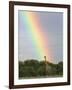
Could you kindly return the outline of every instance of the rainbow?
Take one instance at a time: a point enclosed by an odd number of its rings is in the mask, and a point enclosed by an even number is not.
[[[33,41],[34,45],[35,43],[36,51],[37,53],[39,58],[42,60],[44,60],[44,56],[46,56],[47,60],[47,61],[51,62],[50,52],[49,48],[46,48],[46,43],[47,43],[49,42],[45,40],[47,40],[46,37],[42,31],[43,30],[45,29],[43,28],[42,27],[40,23],[40,21],[36,13],[36,12],[22,11],[20,12],[22,13],[20,13],[23,20],[26,24],[27,29],[29,34],[31,34]]]

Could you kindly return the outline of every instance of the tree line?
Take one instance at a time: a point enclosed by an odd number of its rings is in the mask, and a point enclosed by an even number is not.
[[[61,60],[58,64],[54,64],[47,61],[48,62],[42,61],[40,61],[32,59],[30,60],[25,60],[24,62],[20,61],[19,62],[19,78],[29,78],[42,77],[59,77],[63,76],[63,63]]]

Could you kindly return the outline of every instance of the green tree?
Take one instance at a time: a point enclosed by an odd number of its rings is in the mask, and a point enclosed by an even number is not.
[[[62,61],[58,63],[57,67],[57,71],[58,75],[63,75],[63,62]]]

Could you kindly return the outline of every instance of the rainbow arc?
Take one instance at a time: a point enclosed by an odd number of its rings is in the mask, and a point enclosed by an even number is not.
[[[44,36],[44,31],[43,33],[44,29],[41,24],[40,21],[41,23],[40,19],[39,19],[37,14],[36,13],[36,12],[22,11],[21,10],[20,14],[22,18],[22,21],[26,24],[25,28],[26,27],[28,33],[31,35],[32,39],[33,42],[36,48],[36,50],[35,48],[36,52],[41,60],[45,59],[44,58],[45,55],[47,60],[47,61],[52,62],[51,59],[50,53],[50,49],[46,47],[46,43],[48,43],[50,42],[45,40],[47,40],[45,34]]]

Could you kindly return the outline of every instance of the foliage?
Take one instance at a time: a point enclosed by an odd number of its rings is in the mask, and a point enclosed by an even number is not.
[[[57,64],[49,63],[51,62],[40,61],[32,59],[30,60],[25,60],[24,62],[20,61],[19,62],[19,78],[31,78],[35,77],[33,78],[38,77],[46,77],[44,76],[48,77],[46,76],[51,77],[61,77],[63,74],[63,62],[62,61]]]

